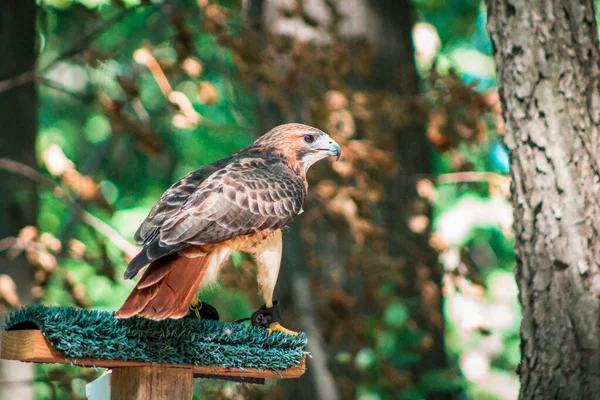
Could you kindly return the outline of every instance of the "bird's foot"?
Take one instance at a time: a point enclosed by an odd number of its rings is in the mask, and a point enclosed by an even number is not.
[[[282,320],[279,308],[279,302],[277,301],[272,302],[272,307],[267,308],[266,305],[261,306],[258,310],[253,313],[251,319],[252,326],[259,326],[265,328],[268,332],[269,337],[274,332],[280,332],[294,336],[298,335],[298,333],[281,326],[280,321]]]
[[[267,329],[269,337],[273,332],[281,332],[292,336],[296,336],[299,334],[296,332],[288,329],[284,327],[278,322],[272,322]]]
[[[186,317],[195,318],[199,320],[220,320],[219,314],[215,307],[205,302],[200,301],[199,299],[195,298],[191,303]]]

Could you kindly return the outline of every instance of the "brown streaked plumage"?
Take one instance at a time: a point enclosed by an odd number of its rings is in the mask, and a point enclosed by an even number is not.
[[[299,124],[287,124],[276,127],[243,150],[190,173],[168,189],[152,209],[136,233],[135,239],[144,248],[128,265],[125,278],[133,278],[143,267],[148,266],[135,288],[117,313],[117,318],[126,318],[137,315],[152,319],[181,318],[185,315],[199,288],[216,280],[221,263],[233,252],[239,250],[252,254],[257,261],[259,286],[268,308],[272,306],[272,296],[278,274],[281,257],[281,228],[287,225],[302,211],[307,189],[306,172],[312,164],[328,156],[340,156],[340,146],[319,129]],[[277,324],[273,329],[291,333]]]

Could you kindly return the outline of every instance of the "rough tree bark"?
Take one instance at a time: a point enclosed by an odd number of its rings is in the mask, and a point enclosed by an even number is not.
[[[600,306],[599,302],[600,288],[600,164],[600,70],[594,4],[593,0],[488,0],[488,25],[498,69],[499,86],[506,124],[506,141],[510,154],[516,241],[516,273],[523,310],[520,376],[522,384],[520,398],[525,399],[587,399],[600,398]]]
[[[36,6],[34,0],[4,0],[0,14],[0,72],[0,157],[6,157],[35,167],[35,139],[37,131],[37,108],[35,87],[30,74],[35,68],[36,53],[35,48],[35,26]],[[15,236],[23,226],[36,224],[37,212],[37,196],[35,186],[30,182],[24,182],[7,173],[0,172],[0,239],[9,236]],[[0,361],[0,400],[17,399],[27,400],[33,398],[32,382],[34,371],[33,365],[16,362]],[[23,257],[9,261],[4,254],[0,254],[0,274],[7,274],[17,283],[18,295],[23,304],[31,301],[30,291],[33,280],[33,268]],[[0,313],[0,324],[3,317]]]

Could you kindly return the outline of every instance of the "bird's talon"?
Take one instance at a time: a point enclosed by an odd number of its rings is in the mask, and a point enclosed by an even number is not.
[[[269,328],[267,328],[268,333],[269,337],[273,332],[281,332],[292,336],[296,336],[299,334],[296,332],[288,329],[282,326],[277,322],[276,322],[269,324]]]

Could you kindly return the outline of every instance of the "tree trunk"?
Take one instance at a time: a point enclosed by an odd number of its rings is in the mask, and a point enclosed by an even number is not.
[[[419,298],[419,303],[410,313],[419,326],[431,339],[431,345],[422,355],[422,360],[413,368],[416,378],[432,370],[448,367],[444,343],[444,320],[442,312],[442,300],[441,285],[444,271],[437,260],[437,255],[429,245],[430,229],[417,233],[413,232],[409,225],[411,217],[422,216],[431,221],[431,207],[416,191],[418,176],[426,176],[432,173],[430,157],[431,148],[425,133],[425,121],[414,115],[407,124],[394,132],[396,156],[398,172],[387,187],[384,213],[386,217],[388,234],[389,256],[393,258],[402,258],[406,260],[405,276],[406,282],[401,294],[404,299]],[[408,104],[414,104],[419,95],[419,81],[414,58],[414,49],[412,43],[413,11],[411,1],[381,0],[370,0],[371,6],[379,22],[379,31],[376,39],[378,54],[372,67],[373,72],[372,87],[382,90],[392,90],[408,100]],[[428,399],[452,399],[452,393],[430,393]]]
[[[35,86],[29,73],[34,71],[36,58],[35,41],[35,24],[36,8],[34,0],[4,0],[0,14],[0,70],[0,156],[23,162],[35,167],[35,140],[37,129],[37,110]],[[36,189],[33,184],[13,175],[0,171],[0,238],[17,235],[20,229],[28,225],[35,225],[37,217],[37,198]],[[0,400],[33,398],[32,382],[34,375],[34,365],[0,360]],[[0,254],[0,274],[7,274],[15,281],[20,301],[25,304],[31,301],[30,291],[33,280],[33,268],[23,257],[8,261],[5,254]],[[0,313],[0,324],[3,317]],[[21,80],[30,82],[23,84]]]
[[[353,321],[363,323],[381,308],[368,293],[367,280],[363,273],[369,266],[348,270],[354,239],[347,229],[340,230],[339,223],[324,215],[324,221],[313,233],[319,238],[309,246],[304,244],[299,229],[301,217],[284,236],[284,261],[276,292],[286,309],[305,300],[296,298],[301,291],[295,289],[297,282],[310,280],[321,284],[321,291],[310,300],[311,311],[295,310],[301,322],[308,312],[316,321],[322,333],[314,332],[315,325],[293,327],[308,330],[310,344],[318,341],[320,354],[309,362],[309,372],[302,379],[286,383],[286,399],[309,398],[327,399],[355,397],[356,393],[349,392],[348,387],[356,389],[357,377],[345,367],[336,366],[333,360],[335,345],[328,343],[323,332],[327,326],[338,322],[316,318],[316,310],[330,307],[324,288],[332,288],[331,277],[338,276],[338,284],[356,300],[356,305],[351,311]],[[435,253],[428,244],[429,232],[416,234],[409,229],[409,219],[418,208],[419,214],[430,218],[430,208],[416,192],[416,175],[431,173],[429,158],[430,149],[425,133],[424,121],[412,120],[408,125],[399,130],[385,129],[394,135],[395,153],[399,172],[386,186],[386,201],[378,205],[381,222],[389,238],[387,257],[406,259],[406,272],[400,271],[406,283],[398,295],[412,303],[412,299],[427,295],[411,312],[413,319],[430,340],[431,344],[422,355],[422,361],[411,369],[410,378],[413,384],[428,372],[447,367],[444,345],[444,325],[441,300],[441,282],[442,272]],[[340,32],[344,40],[366,40],[376,52],[367,76],[351,77],[343,84],[354,90],[363,90],[369,93],[381,93],[406,99],[409,104],[419,96],[419,80],[415,65],[411,34],[414,21],[413,11],[409,0],[351,0],[347,1],[302,2],[303,19],[314,18],[316,22],[331,21],[334,17],[327,12],[332,4],[342,13]],[[265,1],[255,0],[250,2],[249,17],[258,29],[276,33],[285,24],[284,35],[295,35],[299,41],[305,40],[328,43],[328,30],[302,23],[298,16],[291,18],[290,3],[277,0]],[[260,96],[258,109],[262,126],[266,129],[283,122],[297,122],[312,123],[307,105],[316,98],[301,86],[296,90],[286,90],[279,94],[290,106],[283,111]],[[431,392],[427,399],[450,399],[453,394]],[[328,89],[339,89],[328,82],[316,92],[322,96]],[[355,342],[337,350],[356,351],[356,338],[346,338]],[[308,262],[320,258],[318,268],[309,268]],[[358,344],[362,347],[366,345],[363,337]],[[307,71],[298,71],[293,70],[302,76]],[[338,388],[332,387],[334,377]],[[288,9],[288,15],[281,10]]]
[[[522,306],[521,345],[522,358],[519,370],[522,384],[520,398],[525,399],[587,399],[600,398],[600,307],[598,297],[600,293],[600,202],[600,136],[600,76],[594,4],[593,0],[488,0],[489,19],[488,25],[498,69],[499,86],[506,124],[506,141],[510,154],[516,241],[516,273]]]

